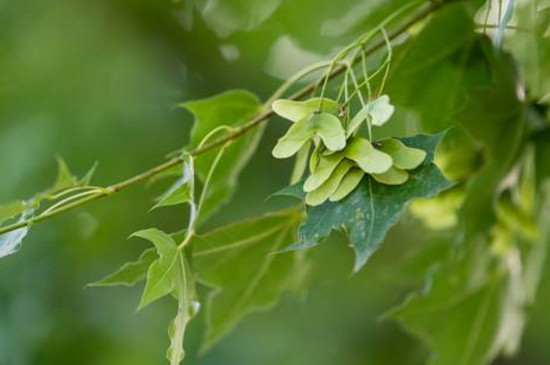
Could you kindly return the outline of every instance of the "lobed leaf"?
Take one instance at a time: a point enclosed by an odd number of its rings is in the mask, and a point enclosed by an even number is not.
[[[355,271],[359,270],[379,247],[388,231],[397,221],[411,199],[419,197],[430,197],[451,186],[433,162],[434,151],[443,134],[430,136],[422,135],[402,139],[405,144],[425,150],[428,154],[423,164],[416,169],[411,171],[411,178],[404,185],[394,186],[379,183],[369,176],[365,176],[354,191],[345,198],[337,202],[327,202],[319,206],[309,207],[307,217],[304,224],[299,228],[299,242],[289,248],[294,249],[313,247],[328,236],[332,230],[344,229],[347,234],[356,253]]]
[[[151,264],[159,258],[155,248],[151,248],[144,251],[136,261],[126,263],[115,272],[98,281],[92,283],[88,285],[92,287],[113,286],[123,285],[124,286],[132,286],[145,279],[147,275],[147,272]]]
[[[130,237],[138,237],[150,241],[155,247],[159,258],[151,264],[147,273],[147,280],[138,309],[144,308],[153,302],[169,294],[175,289],[178,271],[178,261],[180,253],[174,240],[168,234],[156,229],[147,229],[135,233]]]
[[[298,288],[309,267],[304,262],[301,253],[277,253],[295,240],[295,232],[302,215],[295,210],[287,210],[235,223],[193,238],[193,262],[200,281],[214,288],[206,302],[206,316],[207,326],[202,350],[209,348],[228,332],[247,314],[253,311],[267,309],[275,305],[282,291]]]

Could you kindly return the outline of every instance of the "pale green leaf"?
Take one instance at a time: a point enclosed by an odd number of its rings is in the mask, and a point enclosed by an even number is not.
[[[294,210],[288,210],[232,224],[193,238],[193,262],[200,280],[215,289],[208,298],[206,313],[207,326],[203,345],[203,349],[209,348],[236,325],[243,316],[253,311],[268,309],[276,303],[282,291],[298,288],[308,268],[299,252],[277,253],[288,245],[294,242],[296,229],[301,219],[301,213]]]

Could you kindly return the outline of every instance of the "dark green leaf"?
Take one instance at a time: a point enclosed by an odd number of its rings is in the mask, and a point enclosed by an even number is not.
[[[378,183],[369,176],[365,176],[360,184],[352,193],[342,200],[337,202],[328,202],[316,207],[309,207],[306,221],[300,228],[299,236],[301,241],[292,248],[306,248],[314,246],[327,237],[332,230],[344,229],[348,236],[356,252],[355,271],[359,270],[379,247],[389,229],[396,223],[411,199],[419,197],[430,197],[451,186],[432,162],[434,151],[443,134],[431,136],[422,135],[401,139],[405,144],[412,147],[419,148],[427,152],[428,156],[421,166],[410,172],[411,177],[407,183],[397,186],[391,186]]]

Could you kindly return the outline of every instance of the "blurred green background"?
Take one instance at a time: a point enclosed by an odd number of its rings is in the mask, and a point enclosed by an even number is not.
[[[100,163],[94,182],[104,185],[123,179],[154,165],[186,143],[193,118],[175,106],[182,101],[205,97],[232,88],[245,88],[265,99],[285,77],[310,63],[323,59],[404,1],[323,0],[194,1],[130,0],[0,0],[0,202],[29,196],[49,185],[55,177],[55,155],[62,155],[76,172],[82,175],[96,160]],[[184,207],[148,213],[152,200],[160,190],[142,185],[34,228],[20,253],[0,260],[0,365],[131,364],[163,364],[167,343],[166,327],[176,307],[167,299],[142,312],[136,312],[140,288],[85,289],[85,285],[137,256],[146,244],[125,238],[133,231],[154,226],[171,232],[182,226],[186,215]],[[251,315],[207,355],[196,355],[202,329],[202,316],[192,322],[186,340],[187,364],[322,364],[423,364],[429,355],[420,342],[408,336],[397,325],[377,319],[388,308],[400,302],[411,289],[421,288],[425,268],[441,254],[445,239],[422,230],[411,216],[392,230],[382,249],[358,275],[351,276],[353,256],[339,234],[311,253],[314,265],[309,291],[302,298],[284,297],[275,311]],[[271,160],[270,149],[287,124],[275,119],[270,123],[258,152],[243,173],[238,193],[210,224],[214,226],[277,207],[284,203],[264,198],[287,184],[291,163]],[[550,274],[547,269],[525,333],[521,355],[515,359],[498,361],[502,364],[550,364],[550,319],[545,310],[550,307]],[[410,259],[422,255],[412,266]]]

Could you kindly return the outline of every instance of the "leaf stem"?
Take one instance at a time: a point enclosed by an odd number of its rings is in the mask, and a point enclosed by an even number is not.
[[[129,187],[144,181],[183,162],[183,156],[177,156],[161,164],[125,180],[102,189],[94,193],[43,214],[18,222],[0,228],[0,235],[23,227],[32,225],[84,206],[92,202],[119,192]],[[232,132],[196,148],[189,152],[191,156],[196,157],[242,136],[260,124],[267,121],[275,113],[268,105],[261,113],[246,123],[236,128]],[[404,23],[387,36],[389,40],[394,39],[408,30],[408,29],[445,5],[450,3],[470,0],[441,0],[430,2]],[[319,86],[319,81],[314,81],[293,94],[289,99],[296,100],[301,99]],[[330,72],[320,82],[324,85],[330,79],[334,78],[346,71],[346,65],[340,64],[330,68]],[[381,39],[364,51],[367,56],[386,46],[386,39]],[[353,64],[361,60],[361,55],[349,61]],[[388,18],[382,24],[388,24]],[[390,16],[392,20],[396,16]]]

